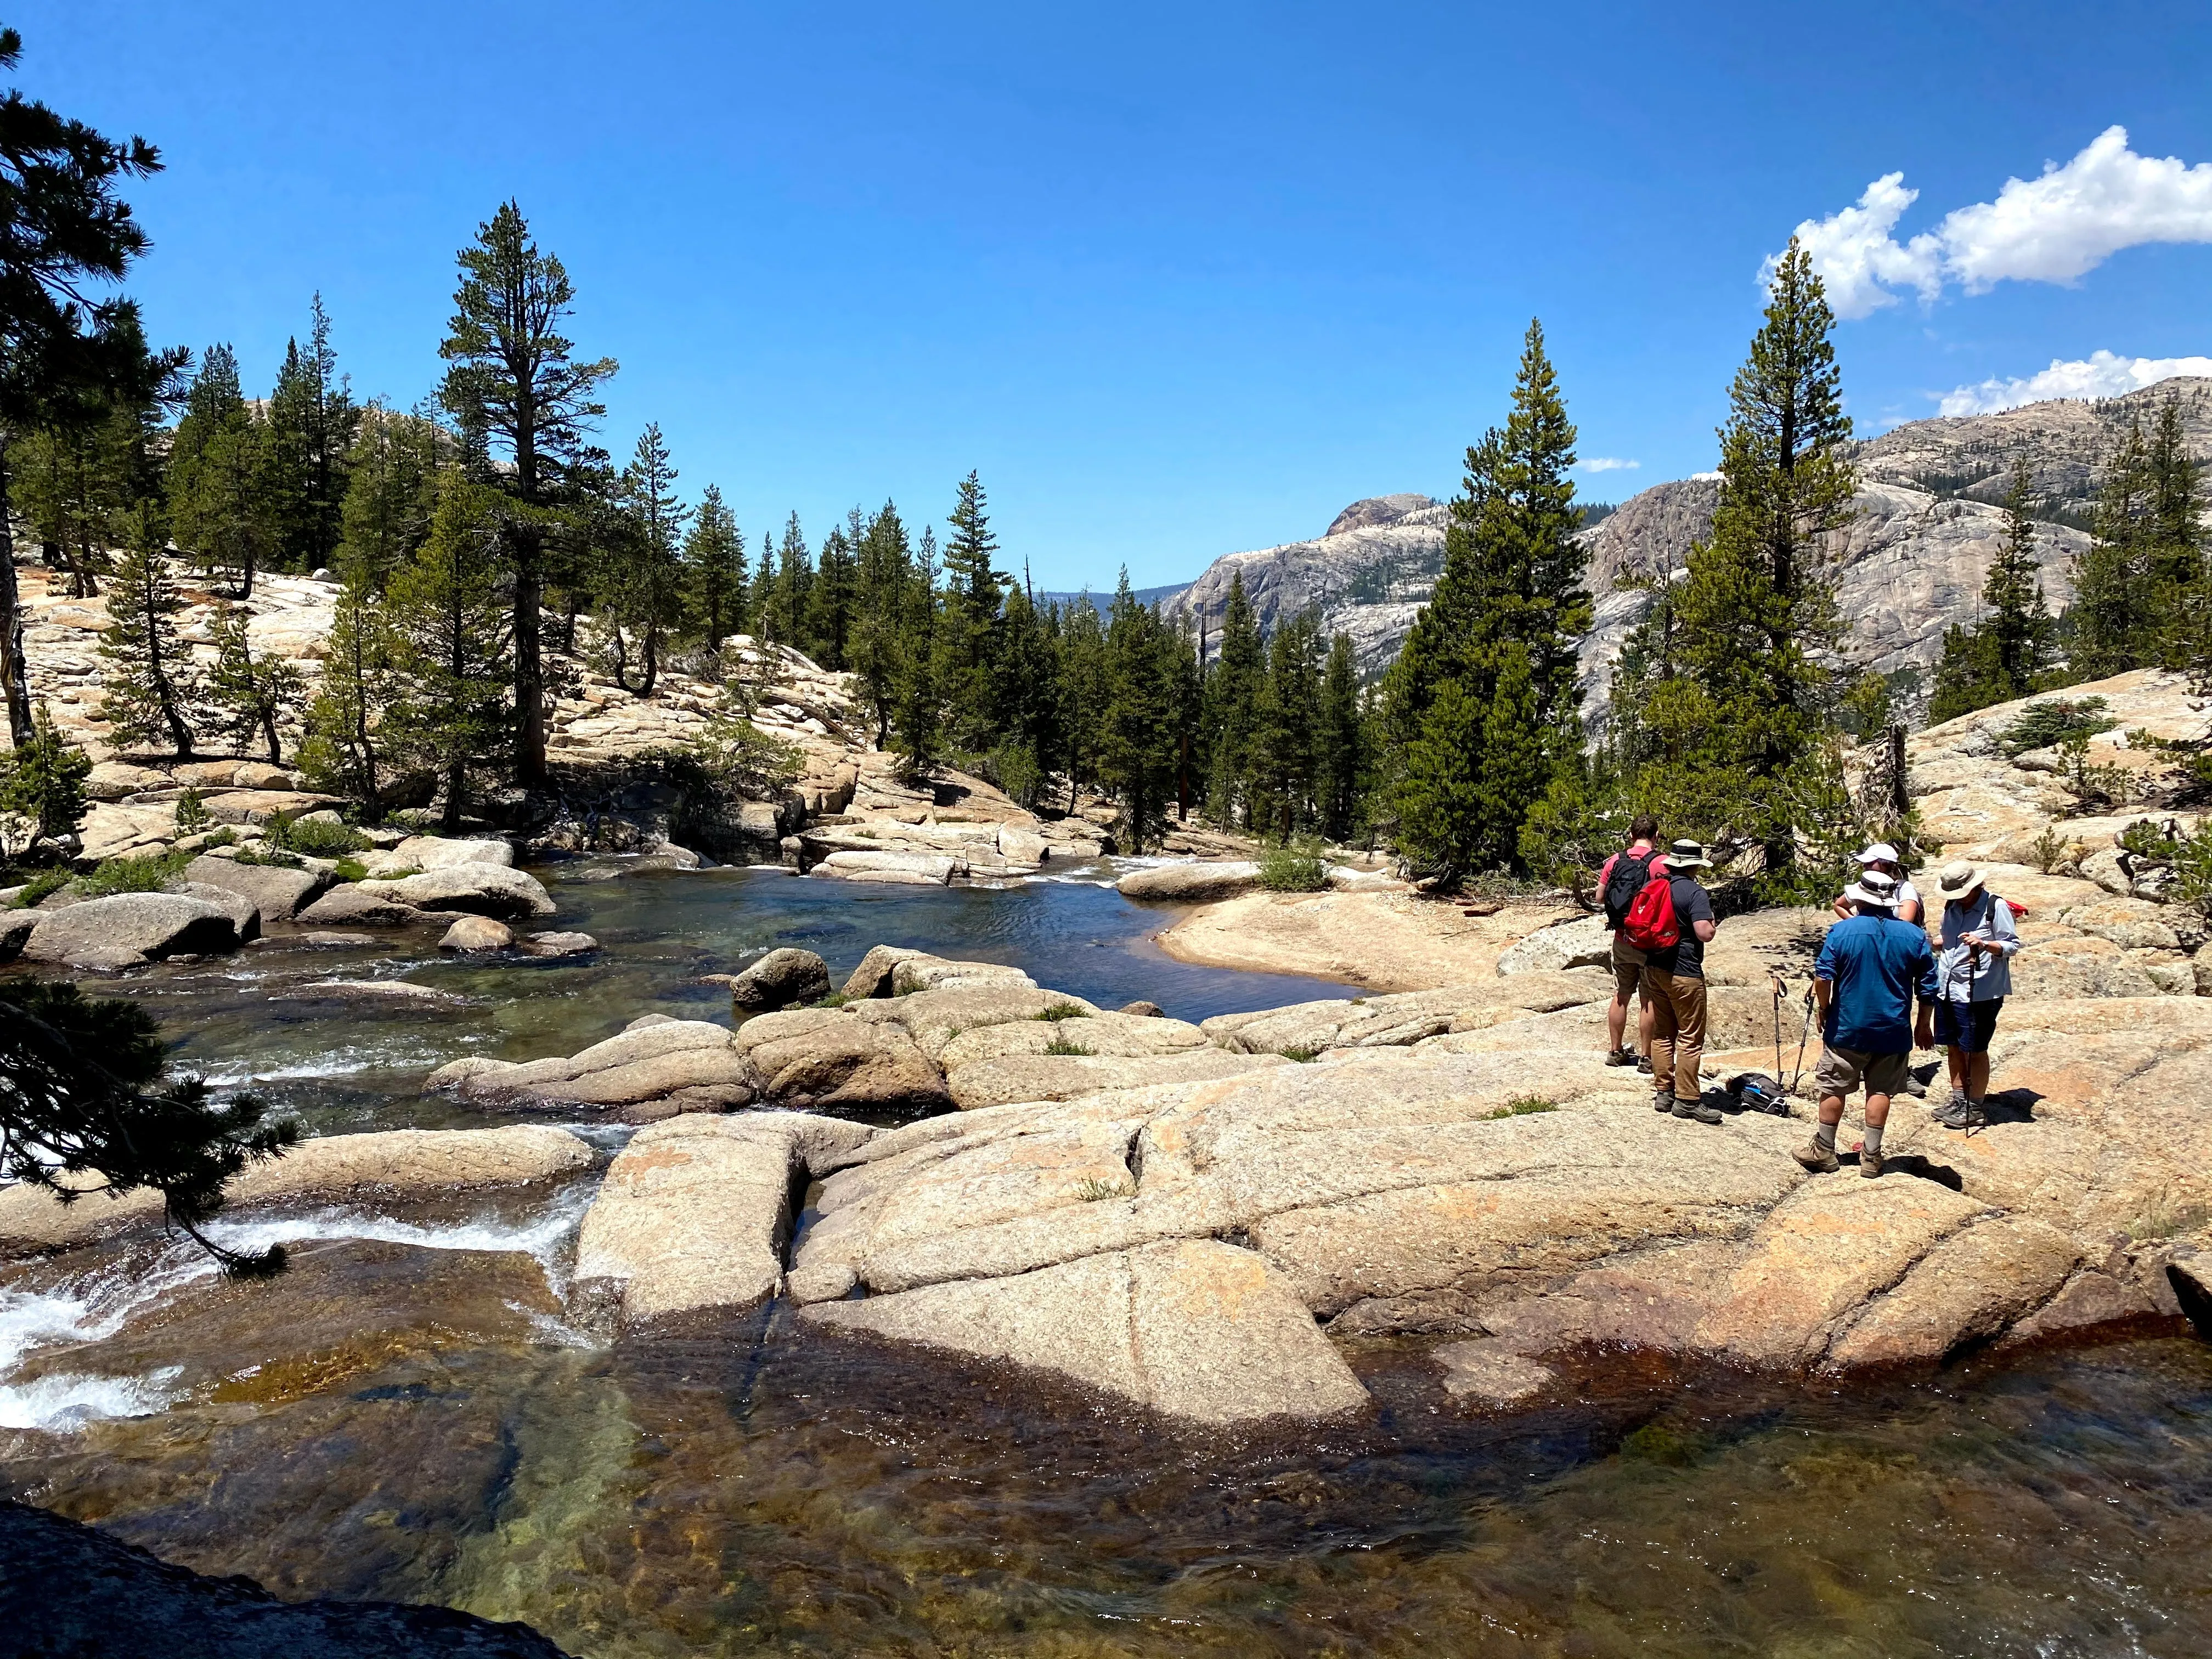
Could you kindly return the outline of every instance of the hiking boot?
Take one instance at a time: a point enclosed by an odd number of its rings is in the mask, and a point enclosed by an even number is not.
[[[1835,1173],[1840,1169],[1839,1160],[1832,1147],[1824,1147],[1816,1138],[1792,1154],[1802,1167],[1813,1173]]]
[[[1710,1125],[1717,1125],[1723,1121],[1723,1114],[1700,1099],[1685,1099],[1677,1097],[1673,1103],[1672,1111],[1675,1117]]]
[[[1946,1104],[1931,1111],[1930,1117],[1940,1126],[1954,1130],[1963,1130],[1972,1127],[1977,1117],[1973,1107],[1963,1095],[1954,1094]]]
[[[1669,1090],[1662,1090],[1655,1091],[1654,1101],[1655,1111],[1663,1115],[1672,1113],[1676,1104],[1674,1095]]]
[[[1858,1152],[1859,1171],[1861,1176],[1869,1178],[1878,1178],[1883,1174],[1883,1163],[1881,1154],[1862,1146]]]
[[[1639,1074],[1651,1075],[1653,1072],[1652,1062],[1648,1055],[1639,1054],[1636,1060],[1636,1068]]]
[[[1633,1050],[1625,1048],[1609,1049],[1605,1058],[1604,1064],[1608,1066],[1624,1066],[1634,1064],[1637,1059]]]

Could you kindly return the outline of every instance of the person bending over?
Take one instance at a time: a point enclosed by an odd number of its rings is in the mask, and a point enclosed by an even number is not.
[[[1905,871],[1898,848],[1888,843],[1876,842],[1855,856],[1863,871],[1874,871],[1889,877],[1896,884],[1897,902],[1893,911],[1898,919],[1919,924],[1925,915],[1920,895]],[[1832,902],[1833,914],[1841,921],[1854,913],[1848,893],[1840,896]]]
[[[1892,1097],[1906,1083],[1912,1047],[1930,1047],[1936,986],[1936,962],[1924,929],[1896,917],[1897,883],[1881,871],[1868,869],[1844,895],[1856,914],[1829,928],[1814,970],[1825,1049],[1814,1079],[1820,1097],[1818,1127],[1812,1142],[1794,1155],[1802,1166],[1815,1173],[1833,1173],[1839,1168],[1835,1140],[1848,1096],[1863,1085],[1865,1130],[1860,1154],[1860,1175],[1877,1178],[1882,1172],[1881,1144]],[[1920,1004],[1917,1033],[1911,1021],[1916,992]]]

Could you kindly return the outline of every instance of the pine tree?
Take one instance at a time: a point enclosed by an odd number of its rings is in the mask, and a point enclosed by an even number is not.
[[[894,505],[889,501],[868,523],[861,541],[855,575],[855,620],[851,647],[851,665],[861,699],[874,725],[878,748],[887,744],[908,657],[907,626],[910,605],[911,556],[905,529]]]
[[[11,500],[9,443],[20,434],[54,421],[66,423],[86,402],[110,397],[126,407],[149,398],[181,361],[176,356],[149,352],[135,302],[119,295],[88,297],[105,285],[120,282],[149,243],[117,190],[123,180],[148,178],[162,166],[157,150],[140,137],[118,142],[12,89],[0,98],[0,199],[5,199],[7,234],[0,241],[0,503]],[[35,738],[9,513],[0,510],[0,701],[5,702],[11,741],[20,747]],[[23,44],[15,29],[0,29],[0,72],[15,72]]]
[[[1364,827],[1361,822],[1363,799],[1367,785],[1366,737],[1360,702],[1357,668],[1350,635],[1339,632],[1331,640],[1321,685],[1319,719],[1316,734],[1316,795],[1322,833],[1339,843],[1348,842]]]
[[[2177,394],[2170,393],[2161,403],[2146,451],[2147,503],[2144,575],[2148,603],[2142,653],[2148,660],[2169,667],[2187,667],[2204,654],[2207,601],[2212,595],[2212,573],[2208,573],[2206,539],[2201,519],[2203,465],[2190,455]]]
[[[1173,793],[1176,731],[1172,635],[1153,611],[1134,601],[1125,567],[1121,573],[1105,636],[1106,699],[1101,720],[1100,780],[1118,799],[1121,810],[1120,840],[1127,851],[1139,853],[1158,842],[1166,829],[1166,806]]]
[[[248,611],[241,605],[224,606],[213,629],[218,659],[207,682],[206,697],[218,729],[238,749],[258,739],[264,743],[271,765],[283,763],[280,724],[289,724],[300,710],[305,697],[305,681],[297,665],[283,659],[255,655],[250,644]]]
[[[108,550],[120,538],[120,523],[130,505],[146,492],[138,483],[132,464],[140,422],[129,411],[113,408],[104,398],[99,405],[73,411],[71,419],[52,421],[22,435],[15,459],[13,505],[40,544],[43,560],[50,568],[68,572],[75,597],[96,597],[111,563]]]
[[[847,526],[834,528],[825,538],[807,591],[800,630],[807,654],[821,666],[832,672],[842,672],[848,665],[848,649],[852,626],[858,538],[866,532],[860,513],[855,508]]]
[[[776,642],[797,649],[804,649],[806,607],[813,580],[812,560],[796,512],[789,516],[781,542],[776,567],[763,614],[765,635]]]
[[[111,626],[102,633],[100,653],[109,663],[100,706],[118,746],[141,744],[167,736],[176,757],[189,761],[194,755],[191,724],[203,697],[199,676],[174,620],[183,607],[170,579],[159,512],[150,501],[134,507],[126,526],[127,550],[111,584],[107,605]]]
[[[358,573],[370,593],[380,592],[391,574],[412,556],[427,538],[434,503],[441,434],[434,422],[421,413],[403,414],[374,400],[357,415],[356,436],[345,464],[346,489],[339,514],[339,538],[332,565],[346,580]]]
[[[1315,742],[1319,730],[1322,661],[1318,618],[1310,611],[1279,625],[1268,646],[1267,669],[1258,698],[1250,773],[1255,808],[1252,825],[1259,833],[1287,840],[1310,826],[1314,814]]]
[[[2073,566],[2074,602],[2066,615],[2069,678],[2076,681],[2101,679],[2144,665],[2151,596],[2148,573],[2153,489],[2148,453],[2138,423],[2133,422],[2108,466],[2093,515],[2092,545],[2075,557]]]
[[[649,697],[656,689],[664,638],[680,624],[685,583],[680,548],[684,526],[691,514],[674,493],[677,475],[657,423],[652,423],[641,434],[617,486],[623,528],[616,556],[600,586],[609,607],[609,624],[620,647],[626,630],[636,635],[641,677],[637,693]]]
[[[959,483],[956,505],[947,521],[952,529],[944,552],[946,633],[955,678],[944,688],[961,736],[971,743],[988,733],[991,662],[1006,579],[994,565],[999,545],[989,527],[986,498],[978,474],[973,471]]]
[[[510,620],[501,590],[501,516],[489,491],[451,466],[443,471],[430,535],[421,552],[389,582],[386,603],[398,691],[386,720],[389,742],[439,779],[444,797],[443,827],[449,833],[459,828],[473,780],[495,774],[511,755],[514,672]]]
[[[191,388],[172,453],[167,479],[173,532],[178,545],[210,577],[227,573],[238,599],[250,599],[255,575],[277,552],[276,517],[267,430],[252,419],[242,395],[234,355],[227,344],[210,347]]]
[[[1538,322],[1529,325],[1507,422],[1468,450],[1464,494],[1451,503],[1443,573],[1385,683],[1386,729],[1393,747],[1400,847],[1416,866],[1450,881],[1478,869],[1519,865],[1522,823],[1557,775],[1580,763],[1575,650],[1593,617],[1571,479],[1576,433],[1567,416]],[[1432,776],[1427,767],[1466,764],[1476,769],[1466,777]],[[1439,713],[1437,707],[1448,684],[1458,692]]]
[[[464,467],[477,465],[471,436],[504,449],[508,467],[472,475],[511,498],[514,508],[499,520],[513,575],[514,754],[519,776],[526,787],[544,781],[546,700],[540,635],[549,516],[562,501],[570,470],[593,459],[587,434],[605,412],[596,394],[617,368],[612,358],[579,362],[561,328],[574,306],[574,290],[560,259],[538,249],[515,202],[508,201],[478,230],[477,240],[458,254],[460,280],[441,356],[451,365],[440,395],[464,428]]]
[[[300,750],[300,766],[316,787],[338,792],[377,811],[381,792],[380,726],[394,695],[389,629],[384,617],[381,581],[369,563],[350,564],[343,578],[327,644],[321,687],[306,713],[307,732]]]
[[[2035,527],[2029,514],[2033,478],[2024,456],[2016,459],[2008,502],[2007,541],[1991,563],[1981,597],[1986,615],[1971,629],[1956,623],[1946,630],[1943,657],[1937,669],[1928,715],[1934,725],[1975,710],[2022,697],[2038,688],[2050,665],[2056,628],[2045,603],[2035,548]]]
[[[346,378],[338,373],[326,315],[319,292],[312,300],[310,337],[305,349],[290,339],[268,408],[267,441],[270,489],[278,556],[289,568],[307,571],[331,565],[342,535],[347,459],[361,416]]]
[[[1856,483],[1830,334],[1834,320],[1808,255],[1793,240],[1772,274],[1764,321],[1731,387],[1731,416],[1720,433],[1722,489],[1710,539],[1692,549],[1678,599],[1682,678],[1662,712],[1668,728],[1661,736],[1692,758],[1690,773],[1670,781],[1676,818],[1711,827],[1720,840],[1742,836],[1762,846],[1767,888],[1778,896],[1790,887],[1796,849],[1792,799],[1806,785],[1802,769],[1826,764],[1824,740],[1832,729],[1832,677],[1819,654],[1834,649],[1840,631],[1832,590],[1820,568],[1821,539],[1850,522]]]
[[[904,648],[896,696],[895,746],[901,757],[901,772],[909,779],[927,778],[939,764],[943,739],[939,617],[936,549],[933,531],[925,525],[918,550],[915,579],[908,586],[904,626]]]
[[[86,753],[61,738],[43,702],[35,707],[33,738],[0,757],[0,858],[11,861],[32,854],[42,842],[57,848],[80,831],[87,806],[86,784],[93,765]]]
[[[747,610],[744,539],[717,485],[706,486],[682,551],[690,609],[700,623],[709,657],[719,660],[723,641],[732,634],[744,631]]]
[[[1099,783],[1104,772],[1107,737],[1105,717],[1112,690],[1106,629],[1087,592],[1074,602],[1063,617],[1059,643],[1063,719],[1062,756],[1071,789],[1070,811],[1073,806],[1073,791]]]
[[[1035,806],[1047,767],[1059,745],[1060,708],[1056,657],[1051,631],[1024,587],[1012,590],[1005,603],[1000,648],[993,665],[992,721],[997,735],[1001,786],[1024,807]]]
[[[1242,816],[1249,821],[1252,746],[1259,717],[1259,704],[1266,669],[1264,644],[1239,571],[1236,571],[1224,605],[1218,659],[1205,678],[1203,724],[1208,766],[1206,793],[1207,815],[1223,829],[1234,828]]]

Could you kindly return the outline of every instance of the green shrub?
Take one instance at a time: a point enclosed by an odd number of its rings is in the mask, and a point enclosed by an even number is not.
[[[1135,1196],[1134,1184],[1128,1182],[1110,1183],[1092,1178],[1085,1180],[1077,1187],[1077,1197],[1085,1202]]]
[[[134,892],[156,892],[180,874],[191,858],[190,854],[173,853],[108,859],[76,882],[76,890],[91,898]]]
[[[1062,1056],[1090,1056],[1095,1052],[1079,1043],[1055,1035],[1048,1043],[1043,1052],[1048,1055]]]
[[[2050,875],[2068,856],[2068,847],[2054,823],[2047,826],[2031,844],[2029,860],[2042,874]]]
[[[2208,816],[2191,834],[2174,843],[2172,855],[2175,879],[2173,898],[2212,916],[2212,816]]]
[[[2147,817],[2138,819],[2124,827],[2117,839],[2119,848],[2140,857],[2162,861],[2172,860],[2177,849],[2177,842],[2157,821]]]
[[[1073,1018],[1088,1018],[1087,1011],[1078,1005],[1069,1002],[1059,1002],[1048,1006],[1032,1017],[1035,1020],[1056,1023]]]
[[[1486,1121],[1495,1121],[1523,1115],[1553,1112],[1559,1109],[1555,1103],[1540,1097],[1528,1096],[1516,1098],[1506,1104],[1483,1115]]]
[[[1315,1048],[1298,1046],[1279,1051],[1283,1057],[1297,1063],[1310,1063],[1316,1060],[1322,1051]]]
[[[40,871],[31,876],[23,890],[9,902],[9,908],[33,908],[69,884],[72,878],[70,871],[58,867]]]
[[[242,865],[297,869],[304,867],[302,858],[298,854],[278,848],[270,848],[264,844],[262,848],[246,848],[239,852],[234,861]]]
[[[1327,866],[1321,854],[1320,843],[1309,838],[1297,838],[1282,847],[1267,850],[1260,860],[1260,883],[1263,887],[1274,891],[1316,891],[1327,887]]]
[[[351,883],[368,879],[368,872],[365,866],[358,859],[349,856],[342,856],[334,861],[334,873],[339,881]]]
[[[174,803],[175,825],[179,836],[198,834],[207,830],[211,823],[204,796],[197,787],[187,787]]]
[[[373,844],[367,836],[349,826],[282,812],[273,815],[263,827],[269,846],[279,850],[313,856],[334,858],[341,854],[368,850]]]
[[[2100,696],[2075,699],[2052,697],[2029,703],[1998,740],[2008,758],[2034,750],[2062,747],[2073,738],[2086,739],[2114,728],[2118,722],[2105,714],[2106,704]]]

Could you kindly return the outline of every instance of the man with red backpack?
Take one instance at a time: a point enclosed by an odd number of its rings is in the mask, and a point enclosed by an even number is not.
[[[1717,931],[1710,897],[1692,872],[1711,866],[1702,845],[1694,840],[1675,840],[1664,857],[1665,869],[1646,884],[1627,912],[1622,929],[1629,942],[1645,953],[1640,994],[1653,1016],[1652,1051],[1656,1110],[1708,1124],[1719,1124],[1722,1114],[1703,1103],[1700,1073],[1708,1009],[1702,954]]]
[[[1638,991],[1646,954],[1623,937],[1622,928],[1632,904],[1653,876],[1666,872],[1666,857],[1656,848],[1658,823],[1647,812],[1633,818],[1629,827],[1631,846],[1608,858],[1600,872],[1597,884],[1607,928],[1612,936],[1611,960],[1615,988],[1607,1018],[1607,1066],[1634,1065],[1649,1073],[1653,1018],[1651,1000],[1644,998],[1638,1016],[1638,1041],[1635,1050],[1624,1046],[1629,1000]]]

